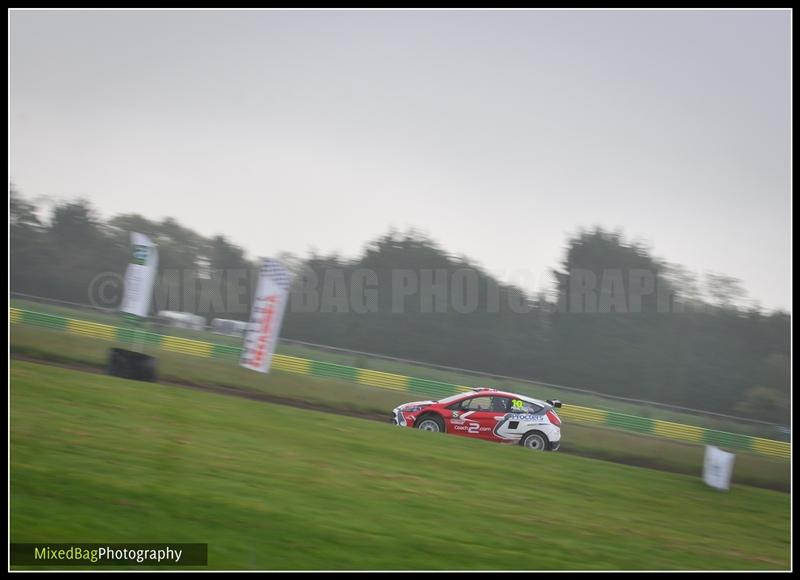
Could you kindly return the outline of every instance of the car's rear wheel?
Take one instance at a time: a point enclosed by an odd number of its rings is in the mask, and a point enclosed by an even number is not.
[[[419,429],[422,430],[434,432],[444,432],[445,429],[443,420],[439,417],[435,415],[425,415],[418,420],[415,426]]]
[[[539,432],[528,432],[523,438],[520,443],[523,446],[529,449],[537,451],[543,451],[547,449],[548,443],[546,436]]]

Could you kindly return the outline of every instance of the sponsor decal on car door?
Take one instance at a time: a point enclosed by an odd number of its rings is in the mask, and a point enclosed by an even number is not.
[[[448,421],[449,425],[448,431],[463,436],[473,436],[478,435],[480,424],[471,417],[475,414],[475,411],[468,411],[458,409],[454,410],[451,410],[451,415]]]
[[[484,397],[476,397],[463,401],[462,408],[451,410],[450,422],[451,426],[451,432],[465,436],[490,440],[502,439],[494,433],[496,424],[502,420],[505,414],[504,408],[508,405],[508,398],[502,397],[482,396]]]
[[[472,418],[476,425],[474,435],[481,439],[492,440],[498,440],[500,439],[494,432],[496,425],[505,417],[504,413],[493,411],[477,411],[473,414]]]

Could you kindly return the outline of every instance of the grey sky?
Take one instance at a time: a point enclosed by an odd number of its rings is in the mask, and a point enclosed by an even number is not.
[[[104,216],[135,211],[151,218],[171,216],[206,235],[223,233],[254,256],[290,251],[305,257],[310,247],[355,257],[366,242],[394,227],[422,229],[451,252],[468,256],[498,276],[529,288],[549,283],[548,271],[561,260],[566,239],[582,226],[602,225],[648,243],[656,255],[698,272],[715,271],[741,278],[751,297],[768,307],[790,307],[790,12],[778,11],[48,11],[10,11],[10,178],[26,197],[89,198]]]

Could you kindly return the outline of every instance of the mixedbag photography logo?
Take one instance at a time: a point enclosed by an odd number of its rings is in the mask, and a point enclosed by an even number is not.
[[[44,543],[11,543],[11,565],[43,566],[207,566],[207,544],[193,543],[104,544],[96,543],[68,543],[64,544]]]

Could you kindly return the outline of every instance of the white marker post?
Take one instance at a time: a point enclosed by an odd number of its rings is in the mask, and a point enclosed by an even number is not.
[[[703,479],[706,484],[714,488],[722,490],[729,490],[735,455],[724,451],[714,446],[706,446],[705,456],[703,470]]]

